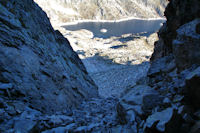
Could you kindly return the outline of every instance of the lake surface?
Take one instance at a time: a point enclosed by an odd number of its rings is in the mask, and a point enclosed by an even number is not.
[[[73,31],[84,29],[91,31],[93,33],[94,37],[104,38],[104,39],[112,37],[112,36],[119,37],[124,34],[138,34],[138,33],[143,35],[148,36],[153,33],[157,31],[158,31],[162,24],[163,22],[164,24],[165,20],[146,20],[133,19],[124,21],[116,22],[81,22],[77,24],[62,26],[68,30]]]

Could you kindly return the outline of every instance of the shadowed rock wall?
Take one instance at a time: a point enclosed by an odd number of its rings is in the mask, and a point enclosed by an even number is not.
[[[198,0],[171,0],[171,1],[166,8],[165,12],[164,13],[167,19],[166,23],[163,25],[158,34],[159,34],[159,40],[156,44],[155,42],[155,47],[154,52],[151,59],[152,60],[156,59],[160,57],[166,56],[172,53],[172,41],[177,37],[177,33],[176,30],[181,26],[195,19],[200,17],[200,1]]]
[[[72,49],[67,39],[63,37],[60,32],[53,29],[46,14],[42,11],[40,7],[31,0],[1,0],[0,3],[0,87],[1,97],[8,99],[14,99],[23,100],[31,107],[47,113],[51,113],[55,111],[61,111],[80,103],[84,99],[97,96],[97,88],[92,80],[88,75],[85,68],[75,52]]]
[[[184,133],[195,133],[200,132],[199,128],[199,122],[200,120],[197,114],[200,110],[200,106],[199,105],[200,101],[199,96],[200,86],[199,82],[200,82],[200,36],[199,30],[200,20],[200,0],[171,0],[167,7],[165,11],[165,15],[167,19],[166,23],[163,25],[158,34],[159,35],[159,39],[155,44],[154,52],[151,58],[151,66],[148,74],[149,80],[148,85],[152,87],[160,93],[160,96],[164,96],[163,105],[165,106],[159,106],[163,111],[163,109],[167,112],[157,111],[160,113],[152,113],[152,115],[147,117],[146,123],[146,127],[145,131],[148,133],[153,133],[158,131],[162,132],[171,133],[179,132]],[[167,106],[174,110],[173,115],[168,122],[161,126],[164,122],[162,121],[166,121],[165,115],[170,115],[166,108]],[[160,123],[155,123],[158,122],[158,118]],[[166,127],[163,129],[160,127]],[[165,120],[162,120],[163,117]]]

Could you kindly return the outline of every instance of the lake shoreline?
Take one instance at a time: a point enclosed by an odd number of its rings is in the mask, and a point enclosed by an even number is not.
[[[105,39],[114,36],[119,37],[124,34],[131,34],[146,33],[143,35],[147,36],[157,31],[162,25],[165,21],[164,19],[147,19],[149,20],[141,19],[126,19],[128,20],[109,21],[102,21],[104,20],[98,21],[94,20],[90,21],[87,21],[85,20],[81,22],[73,23],[68,23],[68,25],[64,25],[61,27],[63,27],[70,31],[75,31],[83,29],[85,29],[92,32],[94,36],[94,37],[103,38]]]
[[[72,25],[76,25],[80,23],[93,22],[97,22],[112,23],[116,23],[125,21],[134,20],[144,20],[148,21],[157,20],[166,20],[166,18],[142,18],[132,17],[128,17],[130,18],[126,18],[117,20],[91,20],[87,19],[83,20],[77,20],[73,22],[68,22],[59,24],[58,26],[63,26]]]

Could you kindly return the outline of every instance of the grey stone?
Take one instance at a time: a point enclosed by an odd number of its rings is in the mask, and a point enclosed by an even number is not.
[[[8,106],[5,110],[9,115],[13,116],[17,114],[16,110],[15,110],[14,106]]]
[[[197,121],[194,125],[193,127],[192,125],[192,129],[191,127],[189,133],[199,133],[200,131],[200,127],[199,129],[200,125],[200,121]]]
[[[77,132],[84,132],[88,131],[88,130],[87,126],[80,126],[82,127],[79,127],[73,131]]]
[[[168,72],[172,70],[175,66],[174,67],[173,56],[171,55],[169,56],[167,56],[156,60],[151,63],[151,66],[148,72],[148,76],[151,77],[153,77],[161,72]]]
[[[26,107],[24,112],[22,114],[21,112],[20,118],[23,119],[28,119],[35,120],[37,117],[42,115],[42,113],[40,111],[32,109],[28,107]]]
[[[187,95],[189,96],[188,100],[195,108],[199,108],[200,106],[200,96],[199,98],[200,90],[200,67],[197,68],[193,71],[188,74],[186,78],[186,87]]]
[[[176,64],[174,59],[169,59],[165,66],[165,69],[164,67],[163,72],[168,73],[172,71],[176,68]]]
[[[0,83],[0,89],[10,89],[14,86],[10,83],[6,83],[8,84],[3,83],[5,84]]]
[[[138,133],[137,128],[137,124],[135,122],[135,124],[131,126],[132,132],[133,133]]]
[[[163,103],[166,104],[170,104],[171,100],[168,98],[166,96],[163,100]]]
[[[123,126],[119,125],[119,126],[112,128],[111,132],[114,133],[137,133],[132,131],[134,130],[130,128],[132,127]]]
[[[194,124],[195,122],[195,120],[191,117],[192,116],[187,113],[186,112],[183,116],[183,120],[184,119],[186,123]]]
[[[132,125],[134,123],[136,118],[135,119],[136,115],[135,112],[133,110],[129,110],[128,112],[127,110],[127,118],[126,118],[128,122],[130,122]]]
[[[200,24],[199,22],[196,26],[196,33],[199,34],[200,34]]]
[[[142,110],[146,113],[151,113],[152,109],[153,109],[158,106],[162,104],[163,99],[162,95],[161,97],[158,93],[154,93],[150,94],[143,96]]]
[[[15,133],[16,132],[25,133],[33,131],[34,127],[36,124],[36,122],[28,119],[19,119],[21,120],[16,120],[14,126]]]
[[[200,76],[200,67],[197,68],[193,71],[187,74],[186,79],[187,80],[189,80],[196,76]]]
[[[52,115],[54,116],[50,116],[49,118],[49,120],[50,118],[49,123],[55,125],[53,126],[58,125],[63,123],[62,119],[58,116]]]
[[[140,85],[136,86],[125,95],[122,98],[122,105],[124,101],[125,104],[135,105],[139,105],[141,106],[143,111],[146,112],[151,112],[152,109],[162,103],[163,96],[162,98],[159,94],[159,93],[152,88],[148,86],[144,85]],[[141,114],[142,112],[138,110]],[[130,107],[125,107],[128,108]]]
[[[44,133],[65,133],[69,131],[74,131],[74,128],[77,126],[75,125],[77,124],[74,123],[70,124],[64,127],[59,127],[48,130],[41,132]]]
[[[90,131],[94,128],[101,126],[101,124],[99,123],[93,123],[89,125],[88,126],[88,130]]]
[[[119,121],[121,124],[126,124],[127,122],[126,115],[127,115],[125,110],[121,104],[120,103],[119,101],[116,106],[117,114]]]
[[[145,130],[149,131],[147,130],[150,129],[154,129],[155,131],[154,127],[155,125],[156,130],[160,131],[161,132],[173,132],[178,131],[180,127],[179,123],[180,125],[179,121],[180,122],[177,116],[176,111],[172,108],[168,108],[160,112],[157,112],[148,117],[145,124]]]
[[[18,89],[23,95],[23,99],[26,99],[33,108],[48,113],[54,113],[57,111],[61,111],[79,104],[84,100],[93,97],[98,97],[97,88],[93,81],[88,74],[83,64],[76,53],[72,49],[68,40],[58,31],[54,31],[47,16],[38,5],[31,0],[17,0],[15,1],[1,1],[0,4],[0,42],[0,82],[8,81],[10,84],[0,84],[0,89],[6,89],[9,97],[13,97],[12,93],[8,89],[12,88],[13,92]],[[19,94],[15,93],[15,96],[22,98]]]
[[[136,86],[130,90],[127,94],[122,97],[122,101],[129,104],[134,105],[142,105],[143,99],[144,96],[148,94],[157,93],[157,92],[150,87],[145,85],[140,85]]]
[[[5,106],[4,99],[0,97],[0,108],[6,107]]]
[[[112,127],[112,132],[115,133],[121,133],[122,131],[123,126],[122,128],[122,126],[118,126],[113,128]]]
[[[176,64],[179,70],[182,71],[182,70],[190,67],[194,64],[200,65],[200,58],[199,60],[200,52],[200,45],[199,47],[200,41],[200,35],[195,32],[195,28],[198,23],[200,23],[200,19],[196,19],[192,21],[181,26],[177,31],[177,35],[176,40],[173,41],[173,52],[175,59]]]
[[[194,115],[195,116],[199,119],[200,119],[200,110],[199,110],[195,112]]]
[[[174,104],[175,103],[180,102],[184,99],[184,96],[179,95],[175,95],[173,99]]]
[[[141,115],[140,116],[144,114],[144,113],[142,109],[141,105],[132,105],[121,102],[121,104],[124,108],[126,111],[133,110],[137,115]]]

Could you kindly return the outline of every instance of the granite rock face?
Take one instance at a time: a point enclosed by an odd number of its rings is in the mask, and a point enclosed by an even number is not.
[[[53,29],[46,14],[42,11],[40,7],[31,0],[1,0],[0,3],[0,87],[1,98],[24,100],[30,107],[46,113],[52,113],[56,111],[61,111],[71,107],[75,106],[85,99],[97,96],[97,87],[88,75],[84,66],[81,61],[71,47],[67,39],[63,37],[60,32]]]
[[[196,28],[197,24],[200,24],[200,19],[196,19],[180,27],[177,31],[177,35],[176,39],[172,42],[172,48],[177,66],[180,70],[183,70],[192,66],[193,64],[200,65],[200,44],[200,34],[196,33]]]
[[[195,19],[200,17],[199,11],[200,13],[200,1],[198,0],[171,0],[166,9],[164,13],[167,19],[166,23],[163,25],[158,34],[159,34],[159,40],[155,45],[154,53],[152,56],[151,60],[154,60],[161,57],[166,56],[172,53],[173,53],[172,47],[172,43],[175,38],[177,37],[177,33],[176,30],[181,26]]]
[[[200,0],[171,0],[166,9],[165,14],[167,20],[158,33],[159,39],[155,44],[154,52],[151,58],[151,66],[148,75],[149,79],[148,85],[158,91],[161,95],[165,97],[163,101],[163,105],[158,105],[157,109],[155,109],[151,116],[146,119],[146,125],[145,130],[147,133],[158,132],[164,132],[169,133],[174,132],[189,133],[198,132],[197,125],[199,125],[199,120],[198,113],[200,109],[199,102],[199,90],[200,86],[199,82],[200,50],[199,21],[200,4]],[[173,114],[169,122],[165,117],[165,111],[168,112],[167,109],[174,110]],[[163,121],[159,115],[163,116],[164,121]]]

